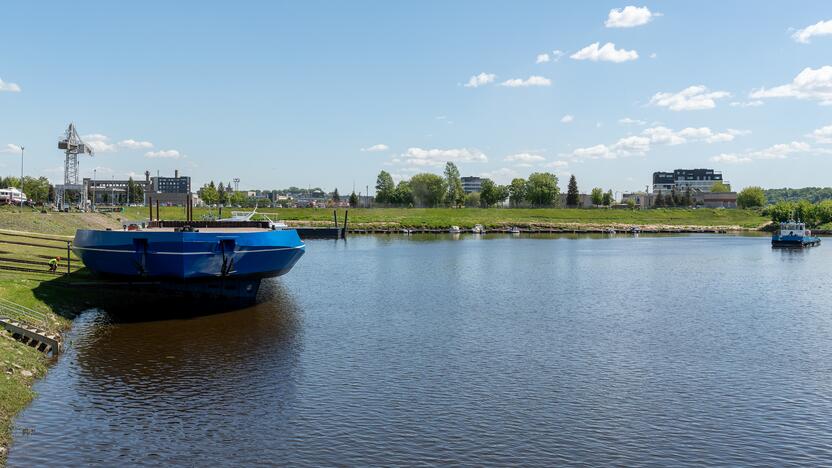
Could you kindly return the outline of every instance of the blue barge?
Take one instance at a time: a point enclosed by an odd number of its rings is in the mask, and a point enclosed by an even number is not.
[[[820,238],[812,235],[811,231],[806,228],[803,222],[788,221],[780,223],[779,231],[772,236],[772,247],[795,247],[800,248],[818,245],[822,242]]]
[[[124,281],[153,282],[165,288],[187,290],[195,294],[208,290],[214,295],[248,298],[255,298],[261,279],[287,274],[305,252],[305,246],[295,230],[254,227],[204,227],[197,229],[189,226],[177,227],[154,227],[143,230],[132,225],[129,230],[77,230],[72,249],[88,268],[99,275]]]

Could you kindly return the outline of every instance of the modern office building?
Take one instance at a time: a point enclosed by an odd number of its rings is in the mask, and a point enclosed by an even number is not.
[[[653,193],[669,193],[673,191],[682,192],[687,191],[689,187],[692,192],[710,192],[713,184],[719,181],[728,185],[728,182],[724,181],[721,172],[710,169],[677,169],[672,172],[653,172]]]
[[[461,177],[462,186],[464,193],[480,192],[481,190],[482,179],[479,177],[470,176],[466,177]]]
[[[186,194],[191,192],[191,179],[187,176],[179,176],[179,171],[175,169],[174,177],[158,177],[152,178],[154,190],[157,193],[173,193]]]
[[[133,202],[140,203],[146,202],[147,197],[156,194],[164,194],[153,198],[162,203],[183,204],[187,199],[186,195],[190,193],[191,183],[190,177],[180,176],[177,169],[172,177],[151,177],[149,171],[145,171],[144,179],[137,178],[132,182],[141,188],[142,198]],[[86,188],[89,200],[95,205],[104,204],[125,204],[129,201],[127,196],[129,180],[96,177],[96,178],[83,178],[83,184]]]

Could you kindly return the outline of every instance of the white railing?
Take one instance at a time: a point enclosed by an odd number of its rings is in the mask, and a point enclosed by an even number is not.
[[[43,328],[45,330],[49,328],[49,323],[48,316],[41,312],[35,310],[15,303],[4,298],[0,298],[0,317],[5,317],[10,319],[14,319],[26,322],[31,325]]]

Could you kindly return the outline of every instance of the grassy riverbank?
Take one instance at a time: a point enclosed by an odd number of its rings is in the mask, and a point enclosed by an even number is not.
[[[413,228],[417,227],[434,228],[447,228],[453,225],[468,228],[480,223],[487,228],[517,226],[523,228],[539,227],[572,229],[576,228],[619,227],[636,225],[644,227],[717,227],[731,230],[758,229],[770,221],[756,210],[718,209],[663,209],[641,210],[581,209],[550,208],[546,209],[490,209],[468,208],[457,209],[445,208],[379,208],[363,209],[349,209],[349,225],[354,228]],[[286,221],[291,225],[332,225],[332,209],[264,209],[257,210],[273,218]],[[148,218],[147,208],[131,207],[121,214],[124,218],[137,220]],[[162,219],[184,219],[184,210],[178,207],[161,207]],[[194,219],[201,219],[203,215],[218,214],[218,209],[196,208],[194,212]],[[339,222],[343,222],[344,209],[339,210]],[[231,209],[223,210],[223,217],[230,216]]]
[[[55,330],[65,330],[71,323],[70,317],[94,301],[89,291],[74,291],[69,294],[63,277],[48,272],[48,258],[56,256],[66,257],[65,242],[80,227],[120,227],[112,217],[96,214],[42,213],[33,210],[4,207],[0,209],[0,267],[13,268],[17,270],[0,269],[0,297],[44,313],[48,316],[49,327]],[[45,374],[52,359],[37,351],[14,340],[6,332],[0,332],[0,368],[3,372],[0,381],[0,465],[4,464],[6,450],[12,439],[11,423],[15,415],[29,403],[34,396],[32,384]],[[72,266],[73,275],[85,274],[77,271],[82,264],[75,259]],[[65,263],[62,263],[61,273],[65,271]],[[27,231],[30,235],[20,235]]]

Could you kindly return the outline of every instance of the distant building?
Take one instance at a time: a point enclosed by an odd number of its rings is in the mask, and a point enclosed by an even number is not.
[[[634,192],[632,193],[623,193],[622,196],[621,205],[626,206],[630,200],[632,200],[636,208],[645,209],[652,207],[654,200],[654,195],[643,192]]]
[[[466,177],[461,177],[462,186],[464,193],[480,192],[481,190],[482,179],[479,177],[470,176]]]
[[[152,178],[153,184],[154,192],[159,193],[171,193],[186,194],[191,192],[191,179],[187,176],[179,177],[179,171],[175,169],[174,177],[158,177]]]
[[[710,192],[713,185],[717,182],[722,182],[728,185],[724,180],[721,172],[710,169],[677,169],[672,172],[653,172],[653,193],[669,193],[673,191],[684,192],[689,189],[693,192]]]
[[[579,194],[579,198],[578,205],[575,207],[582,208],[591,208],[593,205],[591,195],[585,194]],[[559,196],[559,207],[568,207],[567,202],[567,194],[561,193]]]
[[[737,192],[709,192],[707,193],[694,193],[694,199],[696,204],[708,208],[737,208]]]

